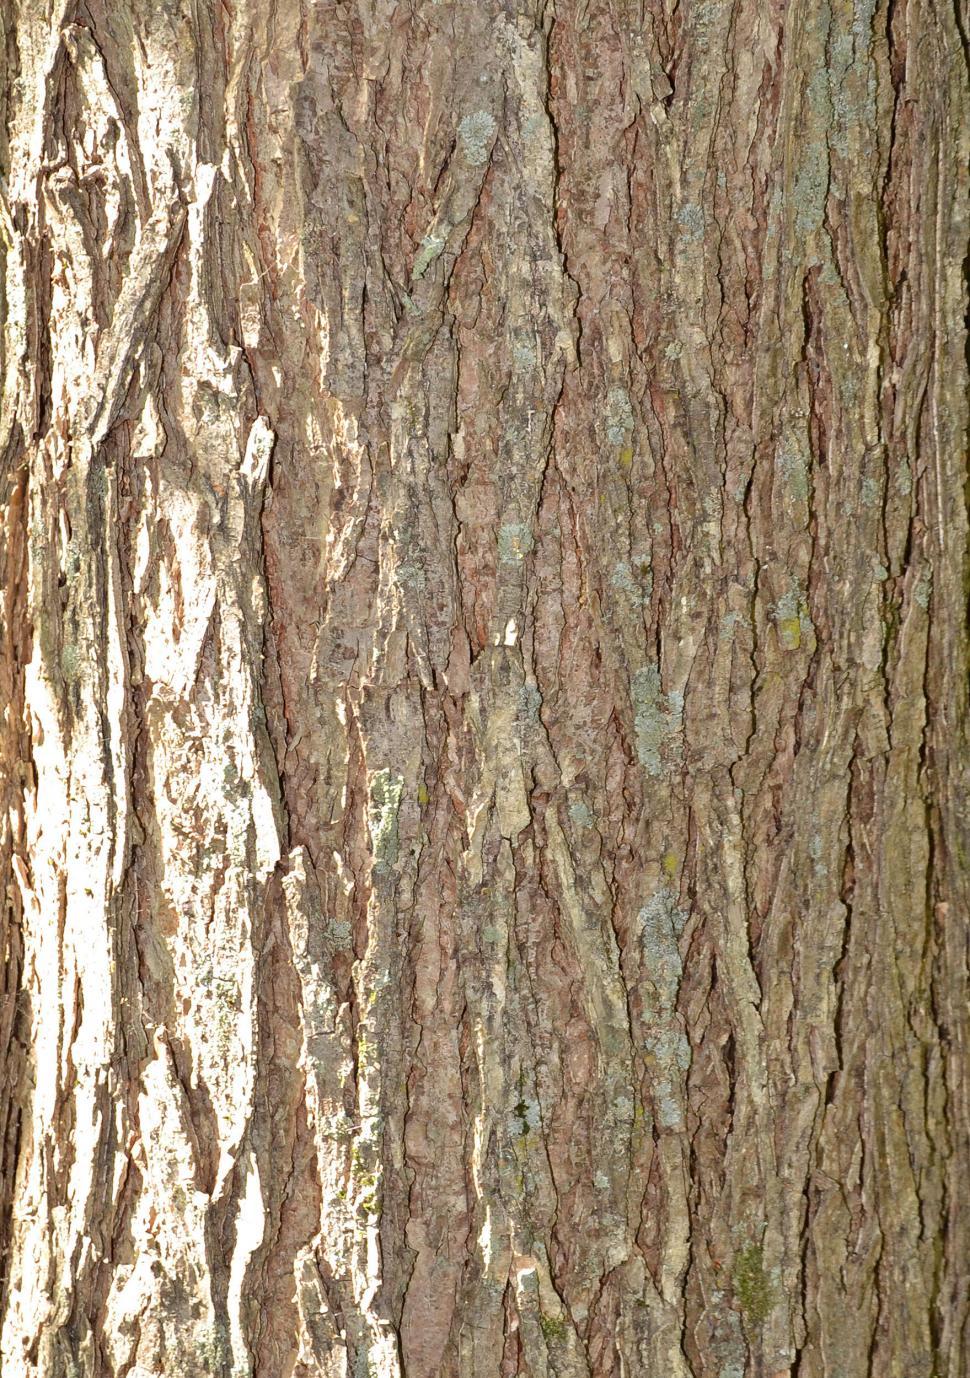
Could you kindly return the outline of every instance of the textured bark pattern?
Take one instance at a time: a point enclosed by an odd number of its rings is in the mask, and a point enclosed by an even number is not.
[[[948,0],[562,0],[554,5],[372,0],[7,0],[0,18],[2,211],[2,813],[4,1000],[0,1021],[3,1376],[650,1378],[960,1378],[968,1372],[968,826],[966,370],[962,264],[968,229],[966,34]]]

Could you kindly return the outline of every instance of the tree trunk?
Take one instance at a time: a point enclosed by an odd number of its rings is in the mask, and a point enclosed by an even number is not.
[[[571,0],[540,6],[477,0],[50,0],[7,0],[0,21],[0,382],[3,1004],[0,1014],[0,1367],[5,1378],[513,1378],[964,1378],[969,1371],[968,918],[970,914],[967,419],[963,262],[968,228],[966,29],[947,1]]]

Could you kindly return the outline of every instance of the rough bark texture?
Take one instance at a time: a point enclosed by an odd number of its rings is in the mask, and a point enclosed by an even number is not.
[[[0,940],[6,965],[0,1028],[0,1367],[5,1377],[687,1378],[964,1378],[968,1371],[968,582],[964,285],[968,136],[965,29],[948,0],[562,0],[539,7],[488,0],[7,0],[0,21],[2,411]]]

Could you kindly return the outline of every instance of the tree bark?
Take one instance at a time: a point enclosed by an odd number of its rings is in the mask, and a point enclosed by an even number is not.
[[[929,0],[560,0],[560,4],[363,0],[8,0],[0,19],[1,506],[0,941],[6,968],[0,1027],[0,1366],[5,1378],[338,1378],[864,1378],[964,1378],[969,1371],[968,916],[970,912],[965,257],[968,225],[966,28],[957,9]]]

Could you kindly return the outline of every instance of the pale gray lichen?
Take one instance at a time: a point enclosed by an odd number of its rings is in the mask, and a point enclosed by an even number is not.
[[[624,387],[616,386],[608,390],[606,411],[606,432],[609,442],[613,445],[622,445],[634,428],[634,418],[629,394]]]
[[[672,1011],[676,1002],[683,970],[677,940],[687,921],[687,914],[677,905],[675,894],[669,886],[661,886],[639,911],[641,937],[648,977],[655,988],[660,1006],[666,1012]]]
[[[542,696],[537,686],[530,684],[523,684],[518,691],[518,716],[520,721],[526,723],[536,723],[539,719],[539,711],[542,705]]]
[[[613,1103],[613,1108],[616,1115],[621,1122],[626,1123],[631,1121],[635,1110],[634,1102],[629,1096],[621,1094],[616,1097]]]
[[[778,601],[774,608],[774,615],[777,620],[783,620],[797,617],[800,603],[799,595],[797,589],[789,589]]]
[[[862,479],[861,489],[861,493],[863,505],[870,507],[878,506],[880,501],[880,485],[876,480],[870,477],[866,477]]]
[[[419,247],[419,251],[415,258],[412,270],[412,281],[417,281],[421,278],[428,268],[440,255],[446,244],[446,236],[439,234],[432,234],[423,238]]]
[[[76,577],[80,571],[82,558],[79,544],[73,536],[66,547],[64,562],[64,574],[70,582]]]
[[[704,228],[704,215],[700,206],[692,202],[688,202],[681,206],[676,213],[676,219],[682,230],[684,239],[689,242],[698,242],[703,238]]]
[[[777,468],[792,498],[799,502],[807,500],[809,491],[807,462],[805,456],[795,447],[786,447],[779,452],[776,459]]]
[[[351,925],[348,921],[331,918],[327,919],[325,927],[326,935],[332,945],[337,948],[344,948],[350,946],[351,936]]]
[[[679,734],[682,725],[683,695],[676,691],[662,695],[660,671],[656,666],[648,666],[636,672],[632,684],[632,696],[635,712],[635,726],[638,759],[650,775],[656,777],[662,774],[661,750],[666,740]]]
[[[541,1111],[538,1101],[532,1097],[523,1095],[513,1109],[511,1119],[511,1126],[513,1134],[517,1136],[525,1136],[530,1132],[539,1128],[541,1121]]]
[[[522,523],[512,522],[503,524],[499,530],[498,539],[499,560],[508,565],[518,563],[533,548],[534,540],[530,527]]]
[[[370,1360],[369,1351],[365,1343],[358,1351],[355,1359],[354,1372],[354,1378],[376,1378],[376,1371]]]
[[[652,1095],[657,1123],[665,1129],[681,1128],[684,1120],[683,1080],[691,1062],[691,1049],[675,1007],[684,970],[677,941],[686,923],[687,915],[677,904],[674,891],[664,884],[642,907],[639,914],[644,962],[644,975],[653,993],[645,996],[644,1013],[647,1030],[642,1046],[651,1068]]]
[[[806,607],[804,596],[797,585],[793,585],[778,601],[770,612],[775,621],[782,646],[788,650],[797,650],[801,645],[802,639],[814,633],[814,625]]]
[[[921,608],[927,610],[930,603],[932,588],[932,572],[928,569],[923,571],[916,585],[914,592],[915,599]]]
[[[820,834],[814,833],[809,841],[808,851],[813,863],[813,872],[817,877],[822,878],[828,874],[828,866],[822,861],[823,851],[823,841]]]
[[[638,591],[633,581],[631,567],[627,561],[620,561],[613,566],[610,583],[613,587],[621,589],[632,594]]]
[[[906,497],[910,495],[912,491],[912,472],[908,459],[904,458],[901,462],[897,472],[896,483],[897,488],[902,497]]]
[[[62,650],[60,660],[61,672],[65,681],[69,683],[76,681],[80,676],[81,660],[78,650],[74,645],[66,644]]]
[[[854,0],[853,37],[852,50],[853,54],[867,55],[871,51],[873,36],[872,29],[876,8],[876,0]],[[864,61],[864,57],[860,56],[860,62]]]
[[[830,122],[832,112],[830,75],[823,67],[818,67],[812,74],[807,86],[807,94],[809,106],[822,124],[826,125]]]
[[[727,1304],[728,1299],[720,1288],[712,1287],[711,1292],[713,1330],[710,1347],[718,1364],[717,1378],[744,1378],[746,1345],[744,1341],[740,1314]]]
[[[590,827],[593,822],[593,816],[589,808],[585,802],[581,801],[577,801],[570,804],[568,810],[571,820],[578,826],[584,828]]]
[[[793,190],[793,200],[796,210],[796,227],[801,233],[811,234],[822,226],[830,176],[829,158],[826,143],[819,139],[810,139],[803,144],[801,163],[797,173]],[[818,73],[809,84],[809,97],[813,105],[823,105],[829,108],[827,79],[823,73]]]
[[[396,570],[396,580],[398,584],[407,588],[411,588],[418,592],[424,589],[427,581],[425,571],[417,564],[412,561],[407,561],[398,566]]]
[[[643,1040],[643,1049],[659,1062],[674,1064],[683,1072],[687,1071],[691,1065],[692,1055],[690,1044],[682,1029],[675,1028],[652,1033]]]
[[[497,129],[496,123],[492,115],[485,111],[477,111],[463,117],[458,126],[458,136],[467,159],[472,165],[480,166],[487,162]]]
[[[379,872],[389,869],[398,859],[398,815],[403,789],[403,779],[393,776],[389,770],[383,768],[371,778],[369,826],[375,859],[375,871]]]
[[[657,1107],[657,1118],[661,1126],[665,1128],[677,1128],[682,1124],[683,1114],[679,1103],[668,1080],[661,1078],[654,1086],[654,1096]]]
[[[524,370],[534,368],[537,361],[536,349],[528,339],[521,339],[514,342],[512,346],[512,357],[517,367]]]
[[[197,1357],[208,1372],[215,1372],[231,1362],[231,1347],[228,1330],[224,1324],[218,1323],[203,1332],[197,1346]]]
[[[629,563],[625,561],[620,561],[613,568],[610,581],[612,586],[628,595],[633,603],[640,605],[649,598],[652,591],[652,574],[648,566],[643,576],[645,588],[641,588],[636,582],[633,571]]]

